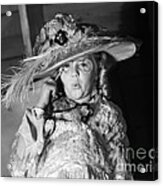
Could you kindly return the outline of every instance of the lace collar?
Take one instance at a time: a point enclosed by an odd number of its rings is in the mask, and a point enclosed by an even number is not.
[[[69,97],[62,97],[54,101],[52,105],[53,105],[53,111],[56,112],[60,112],[73,109],[77,107],[88,106],[96,104],[98,101],[100,96],[97,91],[98,90],[94,90],[91,95],[90,98],[89,102],[78,103],[73,100],[68,98]]]

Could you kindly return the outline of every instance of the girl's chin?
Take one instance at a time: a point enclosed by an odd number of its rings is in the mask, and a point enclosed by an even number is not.
[[[70,95],[69,93],[67,96],[68,97],[73,100],[75,101],[79,100],[83,98],[83,93],[80,91],[75,91],[73,90]]]

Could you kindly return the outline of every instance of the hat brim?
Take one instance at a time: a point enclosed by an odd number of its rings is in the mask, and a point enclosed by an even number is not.
[[[78,53],[60,61],[49,68],[48,68],[44,71],[38,74],[35,74],[33,80],[36,81],[43,79],[53,74],[51,73],[54,72],[55,69],[57,69],[62,66],[68,62],[72,61],[78,58],[82,57],[86,55],[93,54],[91,53],[105,52],[109,54],[113,57],[114,57],[117,62],[119,62],[127,59],[131,57],[135,54],[136,50],[136,44],[130,41],[116,41],[114,42],[113,42],[97,46],[79,53]]]

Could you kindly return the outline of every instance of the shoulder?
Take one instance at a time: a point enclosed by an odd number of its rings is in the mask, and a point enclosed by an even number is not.
[[[27,146],[39,140],[40,141],[42,141],[42,130],[44,122],[44,120],[43,116],[38,115],[40,114],[34,107],[30,107],[25,110],[23,117],[17,132],[16,134],[17,134],[23,137],[25,141]]]
[[[129,144],[129,142],[126,134],[127,130],[127,127],[126,122],[122,114],[122,112],[120,108],[114,103],[111,101],[106,100],[108,99],[103,99],[100,104],[100,107],[98,115],[99,115],[100,121],[100,131],[104,134],[105,134],[106,139],[109,141],[109,140],[114,141],[119,141],[119,139],[122,143],[122,140],[124,144],[128,146]]]
[[[127,129],[126,122],[123,116],[121,109],[116,104],[111,101],[106,99],[107,98],[104,98],[100,100],[99,109],[98,108],[97,118],[101,121],[99,122],[103,124],[101,125],[106,127],[109,131],[120,132],[126,132]]]
[[[123,118],[122,111],[119,106],[112,102],[113,101],[108,100],[104,97],[105,98],[101,99],[100,108],[101,112],[105,112],[105,114],[107,114],[110,121],[122,120]]]

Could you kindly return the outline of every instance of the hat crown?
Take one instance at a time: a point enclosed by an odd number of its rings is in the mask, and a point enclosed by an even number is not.
[[[55,15],[54,19],[51,20],[44,25],[41,29],[39,34],[36,38],[36,41],[34,45],[33,51],[33,55],[35,56],[45,52],[51,47],[55,47],[58,48],[61,46],[69,45],[69,43],[71,47],[71,43],[76,43],[76,44],[85,38],[90,36],[91,35],[96,35],[94,31],[99,29],[92,26],[94,25],[87,24],[83,24],[77,23],[77,21],[73,18],[71,14],[63,14],[59,13]]]

